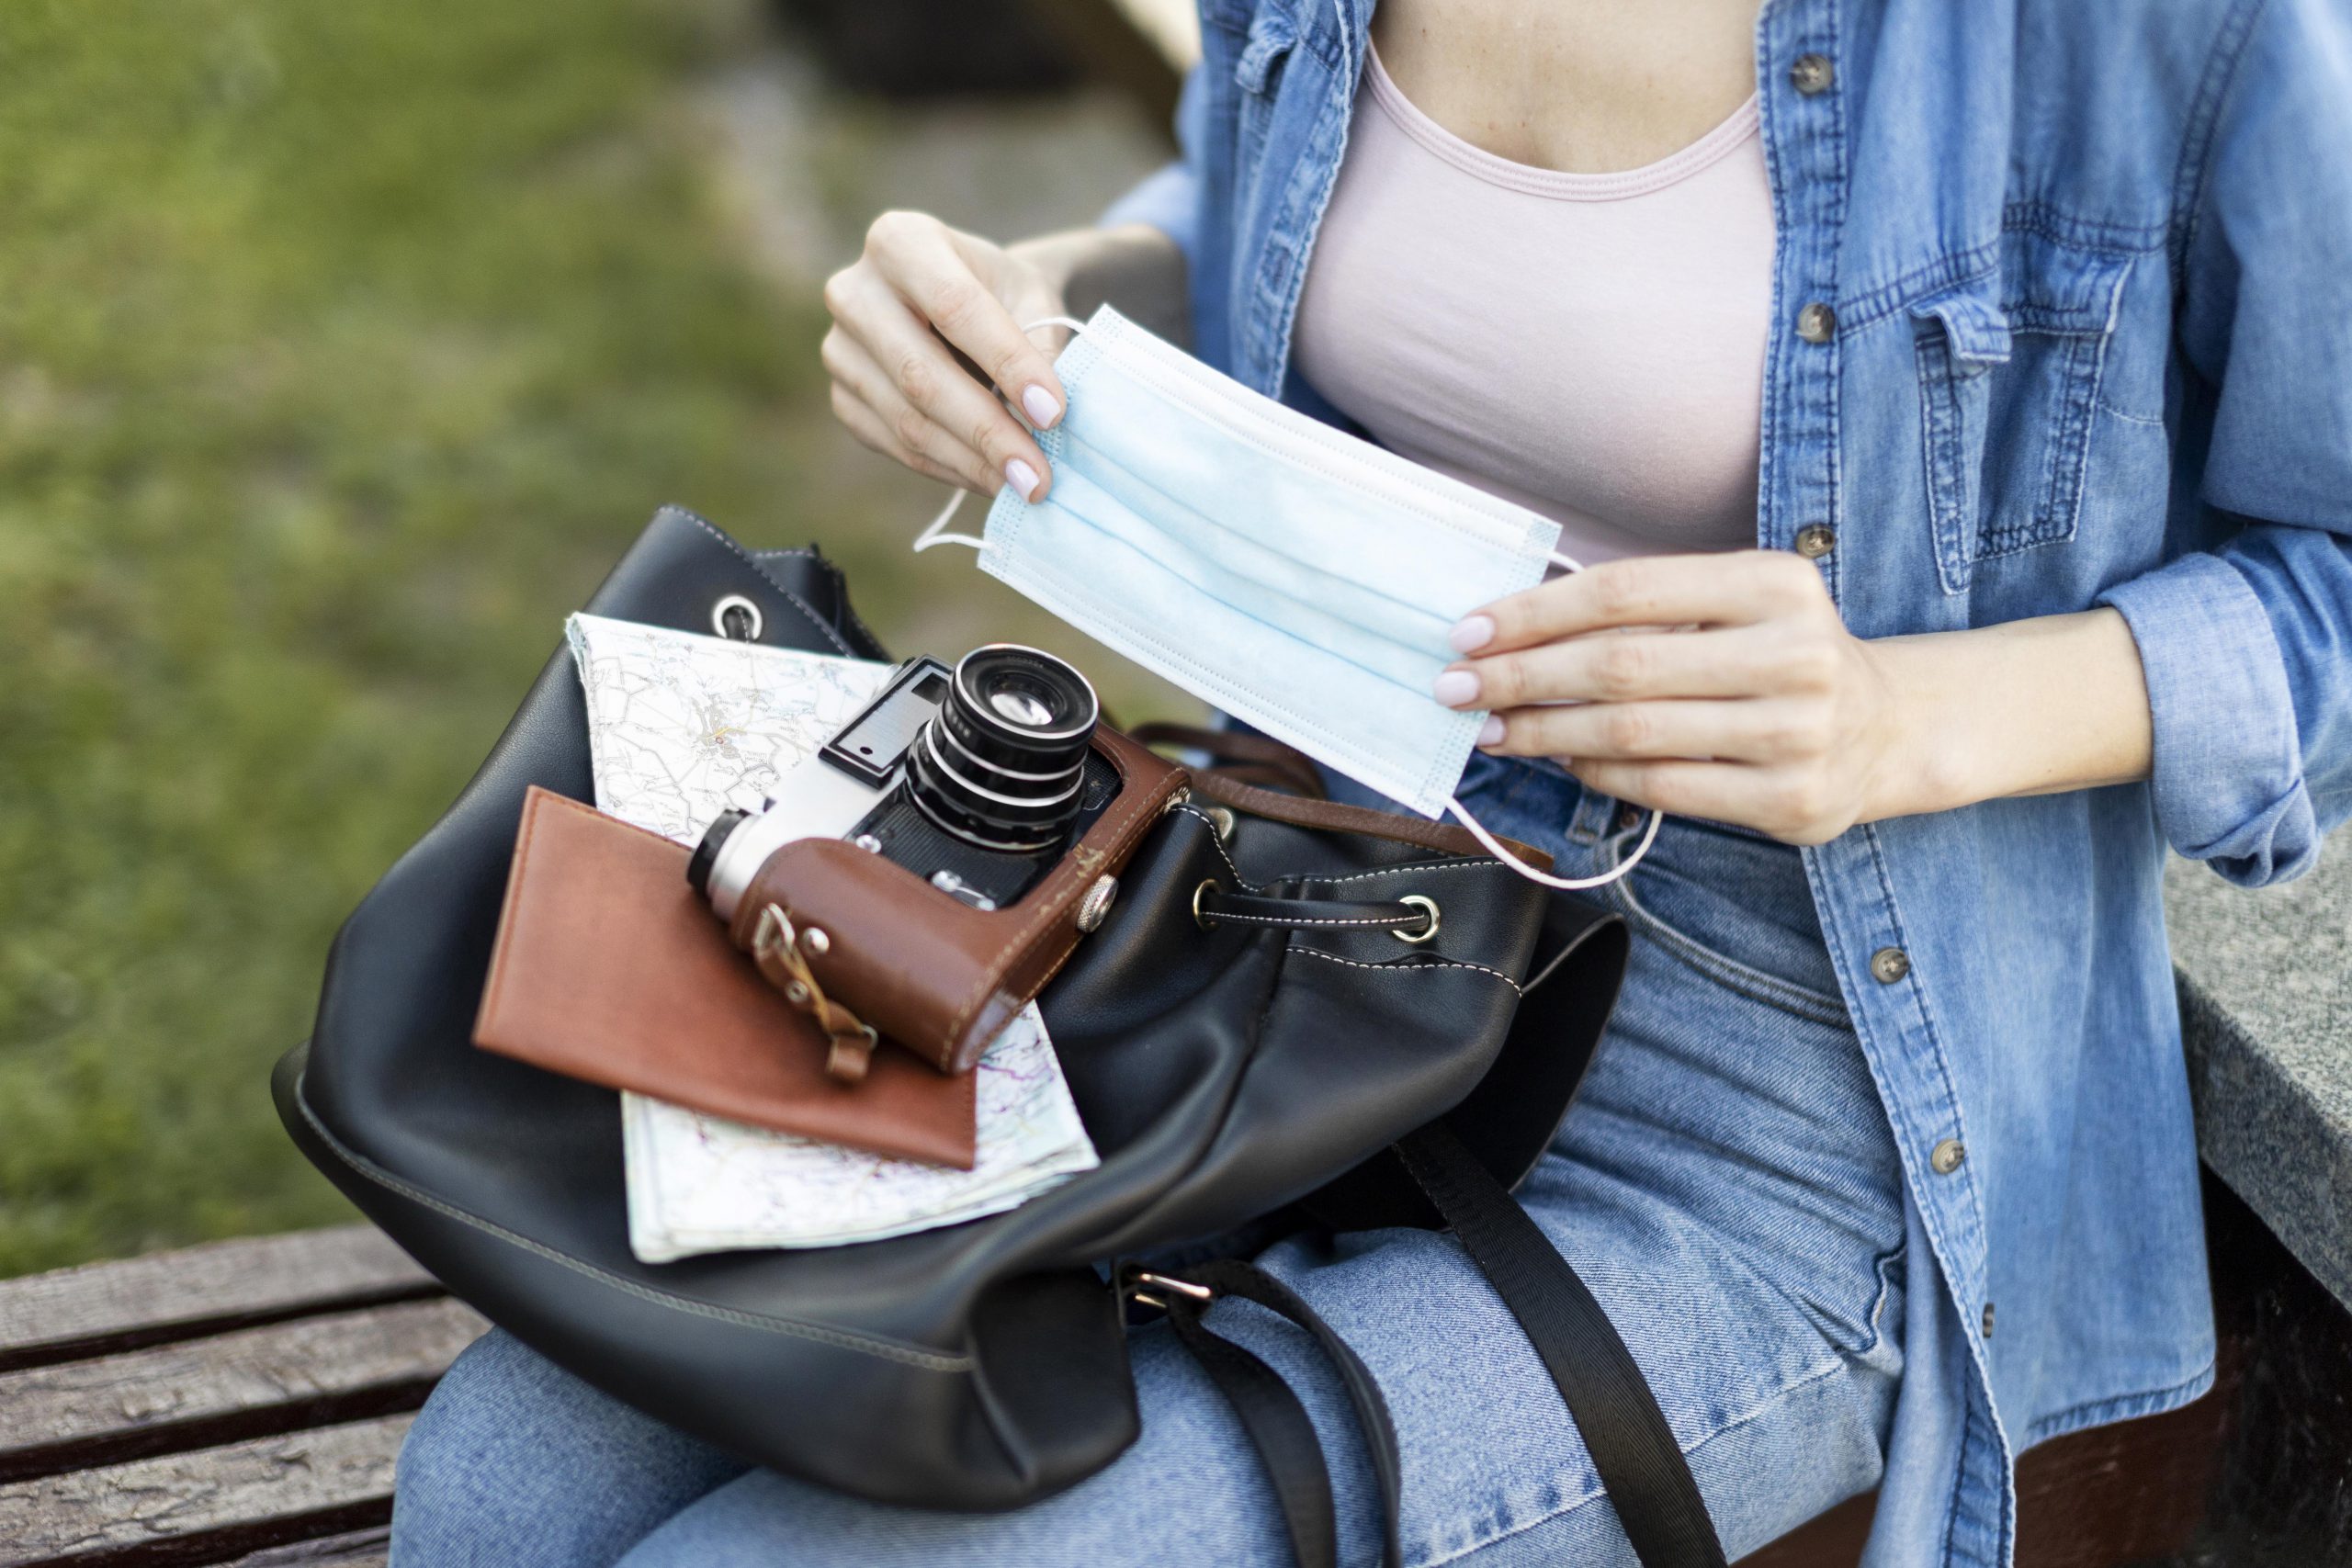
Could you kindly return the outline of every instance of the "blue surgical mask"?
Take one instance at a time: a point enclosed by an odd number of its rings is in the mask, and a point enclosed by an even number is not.
[[[1104,307],[1084,324],[1056,367],[1068,398],[1063,422],[1037,437],[1054,469],[1049,496],[1033,504],[1008,487],[993,503],[981,538],[944,534],[944,513],[915,547],[953,541],[978,545],[980,567],[1114,649],[1306,755],[1433,819],[1450,809],[1498,854],[1503,850],[1453,798],[1486,714],[1448,709],[1430,695],[1433,679],[1457,657],[1446,635],[1467,614],[1540,581],[1557,556],[1558,525],[1311,419],[1249,389]],[[1601,879],[1541,879],[1563,886],[1595,886]]]

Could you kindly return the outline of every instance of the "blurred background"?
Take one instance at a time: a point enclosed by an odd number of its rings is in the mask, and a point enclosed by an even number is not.
[[[437,0],[321,6],[311,0],[10,0],[0,11],[0,1275],[347,1216],[280,1133],[265,1091],[268,1065],[307,1031],[325,951],[341,917],[461,787],[587,593],[662,502],[686,503],[756,547],[816,542],[844,564],[861,610],[896,653],[953,653],[991,637],[1039,641],[1081,661],[1123,720],[1192,715],[1194,705],[1032,609],[955,553],[905,553],[944,492],[865,453],[833,425],[817,358],[821,278],[853,254],[872,215],[903,205],[1002,240],[1084,221],[1169,154],[1165,118],[1186,7],[1128,0],[570,0],[560,6]]]

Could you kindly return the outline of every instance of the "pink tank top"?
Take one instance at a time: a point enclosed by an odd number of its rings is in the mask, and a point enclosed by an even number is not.
[[[1294,362],[1316,389],[1391,450],[1561,522],[1563,552],[1584,562],[1635,554],[1748,547],[1755,544],[1761,390],[1770,301],[1774,221],[1753,99],[1695,144],[1643,169],[1601,175],[1562,173],[1517,164],[1472,146],[1412,107],[1372,54],[1368,61],[1347,152],[1317,238],[1294,331]]]

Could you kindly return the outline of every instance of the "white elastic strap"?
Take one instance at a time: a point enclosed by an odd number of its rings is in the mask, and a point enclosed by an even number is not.
[[[1623,877],[1645,857],[1657,835],[1663,814],[1652,809],[1645,833],[1629,857],[1607,873],[1586,878],[1563,878],[1540,871],[1518,857],[1470,813],[1456,797],[1448,796],[1447,807],[1485,848],[1520,875],[1548,887],[1566,891],[1578,891],[1604,886]]]
[[[983,537],[967,534],[945,532],[946,527],[961,507],[968,492],[956,486],[946,503],[917,537],[910,547],[912,553],[922,553],[941,544],[960,544],[978,549],[984,548],[986,541]],[[1039,319],[1024,325],[1022,330],[1025,335],[1046,326],[1059,326],[1075,333],[1086,332],[1086,324],[1069,316],[1056,315]],[[1018,407],[1008,402],[1006,406],[1025,423],[1025,416]]]
[[[959,487],[954,489],[951,498],[911,545],[912,553],[921,553],[938,545],[950,543],[967,545],[978,549],[985,547],[985,540],[981,536],[944,531],[955,515],[969,492]]]
[[[1607,873],[1586,878],[1561,878],[1538,870],[1516,856],[1454,797],[1449,796],[1446,806],[1480,844],[1520,875],[1544,886],[1565,891],[1577,891],[1605,886],[1626,875],[1645,857],[1657,836],[1664,815],[1652,808],[1645,832],[1629,856]],[[1557,551],[1548,552],[1549,560],[1573,573],[1584,570],[1581,563]]]

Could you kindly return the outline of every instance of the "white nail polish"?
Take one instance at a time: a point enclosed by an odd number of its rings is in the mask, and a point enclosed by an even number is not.
[[[1037,474],[1026,462],[1019,458],[1007,459],[1003,468],[1007,483],[1025,501],[1033,499],[1039,482]]]
[[[1440,704],[1451,707],[1468,707],[1479,696],[1480,683],[1476,673],[1465,670],[1448,670],[1440,673],[1433,682],[1432,695]]]
[[[1061,412],[1060,404],[1042,385],[1031,385],[1021,393],[1022,404],[1034,426],[1042,429],[1051,425]]]

